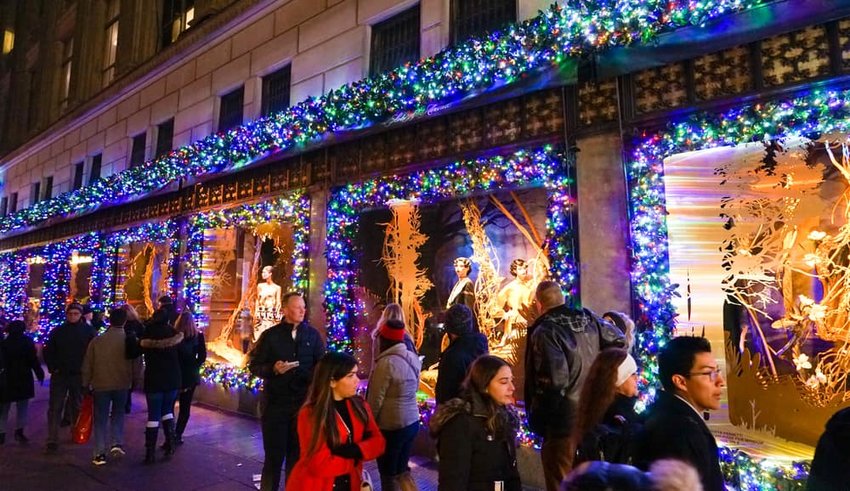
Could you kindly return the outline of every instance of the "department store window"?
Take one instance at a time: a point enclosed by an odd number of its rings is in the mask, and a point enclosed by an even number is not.
[[[494,31],[508,24],[516,22],[517,18],[517,0],[451,0],[451,40],[453,45],[465,40],[470,37]]]
[[[144,132],[137,135],[132,138],[132,144],[129,167],[131,168],[139,166],[143,164],[145,160],[146,132]]]
[[[191,23],[194,19],[195,8],[194,7],[194,0],[163,0],[163,13],[161,31],[161,47],[163,48],[177,41],[181,34],[189,29]]]
[[[372,31],[370,58],[370,77],[403,65],[407,62],[416,61],[420,56],[420,6],[418,5],[373,26]]]
[[[154,158],[158,158],[169,153],[172,150],[173,144],[174,120],[173,118],[157,125],[157,138]]]
[[[222,96],[220,102],[220,107],[218,131],[223,132],[242,125],[243,112],[244,86]]]
[[[66,108],[67,110],[70,91],[70,87],[73,52],[73,37],[72,37],[62,43],[63,50],[62,55],[60,73],[61,73],[60,90],[60,112],[65,112]]]
[[[290,104],[291,64],[290,64],[264,77],[263,76],[261,108],[262,116],[267,116],[287,108]]]
[[[106,19],[104,51],[103,60],[103,87],[107,86],[111,83],[115,76],[115,68],[117,56],[120,7],[120,0],[107,0],[107,12]]]
[[[84,162],[79,162],[74,165],[74,173],[72,186],[72,190],[77,190],[83,187],[84,171]]]

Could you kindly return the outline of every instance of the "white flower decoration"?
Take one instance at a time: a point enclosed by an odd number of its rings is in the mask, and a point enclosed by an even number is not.
[[[796,370],[799,371],[805,369],[811,369],[812,365],[807,355],[802,353],[792,359],[796,367]]]
[[[814,300],[806,296],[801,294],[798,298],[800,303],[802,307],[810,306],[814,304]]]
[[[815,322],[822,322],[825,318],[827,311],[827,306],[820,304],[814,304],[810,307],[808,315],[809,319]]]
[[[820,231],[814,231],[814,230],[809,233],[808,238],[809,240],[816,241],[821,241],[828,235],[824,232]]]
[[[821,371],[820,367],[816,368],[815,376],[819,383],[822,384],[826,384],[827,382],[827,378],[825,374]]]
[[[815,267],[817,265],[821,263],[821,257],[816,254],[809,253],[804,256],[803,260],[807,266],[811,267]]]
[[[807,387],[813,390],[814,390],[818,388],[820,384],[819,380],[814,376],[812,376],[807,379],[805,383]]]

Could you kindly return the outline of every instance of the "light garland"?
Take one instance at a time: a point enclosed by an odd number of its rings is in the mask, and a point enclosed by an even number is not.
[[[512,83],[539,70],[558,65],[569,58],[577,58],[612,47],[650,41],[663,31],[688,25],[699,25],[725,14],[761,5],[765,0],[705,0],[700,2],[657,0],[584,0],[564,7],[556,3],[536,17],[485,37],[473,38],[436,55],[376,76],[346,85],[319,98],[311,98],[281,112],[227,132],[215,134],[142,165],[108,176],[78,190],[67,192],[0,219],[0,233],[35,225],[49,218],[89,211],[105,204],[113,204],[159,189],[180,178],[189,178],[217,172],[230,166],[242,167],[273,152],[286,150],[318,140],[329,134],[368,127],[400,115],[423,114],[432,106],[450,103],[466,97]]]
[[[656,354],[672,336],[675,326],[676,311],[672,301],[676,286],[670,283],[663,162],[666,157],[681,153],[749,142],[799,136],[815,139],[824,134],[850,131],[850,90],[816,90],[809,94],[786,100],[746,106],[720,114],[699,114],[670,126],[660,133],[645,137],[635,148],[633,160],[629,163],[632,247],[632,280],[637,310],[641,315],[636,321],[640,329],[639,346],[644,364],[642,377],[646,380],[648,399],[654,398],[658,382]],[[753,460],[741,452],[724,449],[723,458],[727,479],[734,478],[744,490],[776,489],[777,474],[800,480],[805,468],[795,464],[794,470],[765,461]]]
[[[297,191],[289,196],[254,204],[244,205],[232,208],[201,213],[191,217],[188,233],[186,256],[187,267],[184,289],[184,296],[193,307],[197,323],[200,329],[205,329],[208,322],[201,313],[201,306],[205,301],[201,286],[203,281],[202,274],[204,230],[235,227],[250,229],[262,224],[275,221],[291,224],[292,228],[294,248],[292,260],[293,268],[291,278],[294,291],[306,293],[308,281],[310,214],[310,198]]]
[[[248,369],[236,367],[225,363],[206,362],[200,369],[202,379],[207,382],[214,384],[219,384],[228,389],[244,389],[257,393],[262,387],[262,379],[253,376]]]
[[[520,151],[508,156],[496,156],[456,162],[443,167],[399,176],[381,177],[335,189],[328,203],[326,256],[328,261],[328,276],[324,286],[326,312],[328,320],[328,348],[337,351],[352,351],[351,335],[356,312],[353,292],[356,284],[359,265],[356,261],[356,239],[359,229],[360,213],[366,209],[386,207],[389,199],[416,200],[423,204],[430,204],[441,200],[461,198],[476,193],[523,187],[545,187],[549,201],[547,223],[547,245],[553,277],[560,282],[571,297],[575,297],[577,273],[574,254],[573,231],[567,218],[572,202],[569,196],[569,181],[564,172],[565,156],[549,146],[532,151]]]

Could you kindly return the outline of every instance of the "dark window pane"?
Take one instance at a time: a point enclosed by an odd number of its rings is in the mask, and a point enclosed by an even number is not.
[[[98,154],[92,157],[89,180],[89,184],[90,184],[100,179],[101,175],[102,158],[102,154]]]
[[[156,149],[155,152],[155,158],[158,158],[168,153],[172,150],[173,144],[174,122],[173,118],[158,125]]]
[[[8,197],[4,196],[0,202],[0,216],[4,216],[7,215],[8,211]]]
[[[226,131],[239,126],[242,124],[244,87],[241,87],[221,97],[220,111],[218,131]]]
[[[17,211],[18,195],[18,194],[19,193],[15,192],[11,194],[9,201],[9,213],[14,213]]]
[[[370,59],[370,75],[375,75],[403,65],[407,62],[419,59],[420,55],[420,7],[418,5],[373,26]]]
[[[183,32],[187,30],[194,18],[194,0],[162,0],[162,10],[163,14],[160,34],[161,38],[160,46],[163,48],[175,42]]]
[[[290,104],[290,95],[291,65],[287,66],[263,78],[262,99],[262,116],[267,116],[287,108]]]
[[[83,184],[84,172],[84,162],[79,162],[75,164],[74,169],[73,186],[72,190],[76,190],[82,188]]]
[[[132,142],[132,147],[130,161],[130,168],[142,165],[144,163],[146,139],[146,133],[142,133],[133,137]]]
[[[53,176],[46,177],[44,182],[43,199],[48,200],[52,198],[53,184]]]
[[[451,7],[452,17],[451,28],[453,44],[460,43],[470,37],[493,31],[517,20],[516,15],[517,8],[515,0],[452,0]]]
[[[40,201],[40,195],[41,183],[37,182],[31,185],[31,198],[30,196],[31,205],[34,205]]]

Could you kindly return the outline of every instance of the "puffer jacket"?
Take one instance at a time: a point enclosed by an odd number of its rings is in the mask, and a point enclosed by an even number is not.
[[[591,365],[599,352],[605,348],[626,346],[623,334],[614,326],[587,309],[578,310],[562,305],[546,311],[530,326],[525,356],[525,399],[531,429],[540,436],[568,437],[573,426],[581,388]]]
[[[377,356],[375,368],[369,380],[369,386],[367,400],[374,413],[378,425],[381,430],[396,430],[407,427],[419,420],[419,413],[416,396],[419,385],[419,378],[421,367],[421,363],[418,357],[407,349],[406,345],[402,342],[394,345],[382,352]]]
[[[466,394],[461,398],[455,398],[439,406],[430,423],[430,433],[438,440],[439,466],[439,491],[493,491],[496,482],[502,482],[504,491],[520,491],[522,487],[517,465],[515,436],[518,421],[513,412],[506,408],[502,409],[504,420],[502,431],[497,434],[491,434],[487,427],[487,412],[485,402],[476,394]]]

